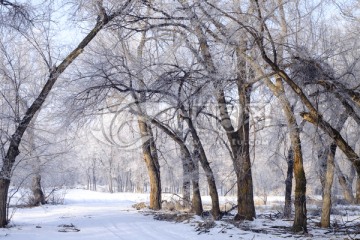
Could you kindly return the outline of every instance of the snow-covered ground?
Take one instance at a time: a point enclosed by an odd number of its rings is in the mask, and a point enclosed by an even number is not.
[[[222,221],[217,221],[215,226],[207,232],[196,231],[198,225],[202,220],[198,217],[190,221],[178,223],[154,220],[153,214],[144,214],[148,211],[137,211],[131,206],[135,203],[142,202],[148,202],[148,195],[144,194],[118,193],[113,194],[89,191],[80,189],[72,189],[67,191],[64,205],[46,205],[34,208],[25,208],[17,209],[12,219],[10,228],[0,230],[0,239],[21,240],[25,239],[34,240],[58,240],[82,239],[91,240],[106,240],[117,239],[132,240],[153,239],[170,240],[204,239],[202,240],[223,239],[297,239],[301,238],[308,239],[351,239],[346,234],[342,236],[331,234],[325,234],[328,230],[311,229],[308,236],[294,235],[288,232],[278,233],[276,229],[290,227],[293,222],[269,217],[260,217],[253,222],[242,223],[242,228],[237,228],[232,224]],[[359,218],[355,214],[352,219]]]

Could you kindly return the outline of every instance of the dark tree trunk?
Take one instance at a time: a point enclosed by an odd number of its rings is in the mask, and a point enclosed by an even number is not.
[[[5,227],[8,223],[9,219],[8,218],[8,191],[10,184],[10,180],[8,179],[0,178],[0,223],[2,227]]]
[[[172,131],[166,126],[158,121],[154,118],[152,118],[150,122],[162,130],[169,136],[177,143],[179,144],[181,153],[183,154],[184,159],[188,165],[187,169],[190,171],[190,178],[193,185],[192,210],[193,211],[198,215],[202,215],[203,212],[202,203],[199,187],[199,166],[198,164],[199,158],[198,154],[193,154],[193,157],[184,142],[184,139],[174,132]]]
[[[209,194],[211,198],[212,203],[212,207],[211,211],[213,218],[217,220],[221,218],[221,214],[217,189],[214,175],[210,165],[200,139],[195,128],[194,127],[191,119],[186,117],[186,121],[190,130],[192,138],[193,138],[194,150],[195,151],[194,156],[198,156],[198,158],[203,169],[205,173],[209,189]]]
[[[4,159],[0,174],[0,199],[3,199],[0,203],[0,227],[5,227],[8,222],[7,217],[7,193],[10,183],[12,169],[19,152],[19,146],[23,136],[34,116],[42,106],[53,87],[59,77],[68,67],[84,50],[84,49],[108,22],[118,15],[127,8],[131,1],[126,1],[121,10],[112,15],[107,16],[105,12],[99,13],[99,20],[89,33],[88,33],[74,50],[64,58],[64,60],[57,66],[53,67],[50,71],[48,78],[41,91],[29,108],[26,110],[25,114],[16,128],[15,133],[11,136],[8,149]]]
[[[242,138],[242,132],[236,131],[232,125],[227,109],[227,105],[223,89],[220,88],[217,83],[218,79],[213,79],[213,84],[217,91],[217,101],[219,106],[221,123],[228,136],[228,140],[232,149],[234,168],[237,176],[238,192],[238,204],[239,217],[251,220],[256,217],[253,196],[253,188],[250,157],[248,153],[247,139]],[[212,56],[209,45],[200,20],[190,5],[188,1],[180,1],[193,26],[193,28],[199,42],[200,52],[203,58],[205,68],[208,72],[210,79],[218,75]],[[238,63],[240,67],[238,70],[238,79],[237,83],[240,88],[246,92],[246,98],[250,97],[247,91],[251,88],[250,84],[245,84],[245,80],[247,79],[246,70],[246,63],[241,59]],[[215,182],[213,176],[207,175],[210,194],[213,194],[213,216],[220,214],[218,199]],[[200,147],[200,161],[205,171],[212,171],[203,159],[202,149]],[[249,106],[243,104],[243,113],[247,112]],[[246,126],[249,122],[242,122],[244,131],[248,130]],[[237,51],[243,51],[243,49],[237,48]],[[239,91],[239,98],[241,98],[240,93]],[[240,168],[244,166],[244,170]],[[246,131],[245,135],[249,133]],[[244,144],[244,148],[242,149],[243,144]]]
[[[290,218],[291,216],[292,206],[292,202],[291,198],[292,194],[292,188],[293,172],[294,160],[294,156],[293,151],[291,146],[289,150],[288,149],[287,164],[287,176],[285,182],[285,197],[284,216],[286,218]]]
[[[237,150],[234,152],[234,159],[238,162],[234,165],[238,167],[237,172],[237,185],[238,191],[237,195],[238,203],[238,212],[235,219],[240,220],[252,220],[256,217],[253,192],[253,186],[250,153],[250,119],[249,110],[251,98],[251,93],[252,89],[251,85],[246,84],[246,62],[241,57],[241,53],[245,51],[237,47],[238,75],[238,82],[237,80],[239,100],[241,109],[240,120],[238,128],[237,135],[233,136],[232,141],[238,141],[237,147],[232,148]]]
[[[294,163],[295,187],[295,197],[294,201],[295,211],[295,216],[293,225],[293,229],[295,232],[304,231],[302,232],[307,232],[307,220],[306,197],[306,179],[304,170],[302,160],[301,150],[300,143],[298,143],[298,147],[299,149],[294,151]]]

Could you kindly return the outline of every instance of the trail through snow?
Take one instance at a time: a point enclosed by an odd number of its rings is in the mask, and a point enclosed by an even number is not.
[[[74,239],[97,240],[110,240],[114,239],[133,240],[190,240],[194,239],[201,240],[246,239],[298,239],[303,237],[288,235],[278,236],[241,230],[235,227],[224,227],[223,222],[217,222],[216,227],[210,229],[210,232],[199,234],[195,229],[194,223],[175,223],[171,222],[154,220],[152,215],[147,216],[130,207],[135,203],[149,201],[149,196],[145,194],[117,193],[112,194],[108,193],[95,192],[79,189],[70,189],[66,195],[64,205],[46,205],[34,208],[27,208],[17,209],[12,219],[10,228],[4,229],[0,229],[0,239],[21,240],[70,240]],[[267,224],[264,220],[257,219],[256,221],[249,223],[254,227],[259,227],[260,229]],[[313,239],[330,239],[322,235],[319,236]],[[286,226],[291,226],[291,222],[279,222],[278,224],[286,224]],[[309,236],[304,239],[312,239]]]
[[[179,224],[168,222],[154,220],[152,216],[146,216],[140,213],[130,206],[133,204],[142,201],[147,201],[148,196],[142,194],[118,193],[112,194],[95,192],[77,189],[69,191],[66,196],[65,204],[56,206],[46,205],[39,207],[18,209],[12,219],[12,227],[7,229],[0,229],[0,239],[9,239],[54,240],[59,239],[63,240],[74,239],[99,240],[109,240],[114,239],[135,240],[150,239],[159,240],[170,239],[174,240],[193,239],[219,239],[218,237],[207,235],[199,235],[195,232],[194,227],[187,224]],[[58,232],[64,227],[58,227],[65,224],[68,225],[74,225],[80,232]]]

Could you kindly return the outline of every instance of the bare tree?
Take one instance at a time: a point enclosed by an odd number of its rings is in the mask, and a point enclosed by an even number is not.
[[[68,67],[84,50],[84,49],[105,25],[117,16],[121,15],[125,11],[127,10],[132,1],[130,0],[124,3],[116,12],[109,14],[103,11],[99,11],[99,17],[95,25],[74,50],[65,57],[59,65],[51,66],[46,82],[41,88],[36,98],[30,106],[22,116],[15,128],[14,133],[9,137],[8,142],[5,146],[5,155],[2,159],[3,163],[0,173],[0,226],[4,227],[8,224],[7,207],[7,200],[9,185],[10,187],[11,174],[16,158],[19,154],[19,146],[23,137],[23,136],[35,114],[39,111],[59,77]],[[99,9],[104,10],[99,1]]]

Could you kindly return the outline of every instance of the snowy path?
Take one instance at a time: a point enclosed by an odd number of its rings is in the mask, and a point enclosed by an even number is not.
[[[56,206],[48,205],[34,208],[18,209],[12,219],[11,223],[12,227],[7,229],[0,229],[0,240],[4,239],[17,240],[73,240],[77,239],[92,240],[191,240],[202,240],[251,239],[317,239],[338,239],[346,236],[339,236],[323,235],[319,230],[313,231],[314,236],[291,236],[291,234],[285,234],[281,236],[267,234],[250,231],[245,231],[221,222],[217,222],[215,227],[211,229],[209,233],[203,233],[199,235],[196,231],[194,223],[176,223],[154,220],[152,216],[146,216],[131,207],[134,203],[143,202],[149,202],[148,195],[144,194],[118,193],[114,194],[95,192],[78,189],[71,189],[67,194],[65,200],[65,204]],[[272,225],[283,226],[291,226],[291,222],[285,222],[280,220],[256,219],[255,221],[248,223],[253,229],[262,229],[266,226]],[[74,232],[77,228],[80,231]],[[60,232],[66,230],[68,232]]]
[[[219,239],[219,236],[206,234],[198,235],[190,224],[177,224],[169,222],[160,221],[156,221],[150,216],[144,216],[131,207],[133,203],[146,200],[146,195],[122,194],[113,194],[92,192],[83,190],[71,190],[66,196],[66,200],[65,205],[51,206],[45,206],[29,209],[18,209],[13,218],[12,223],[14,227],[0,230],[0,239],[11,239],[15,240],[22,239],[40,240],[59,239],[66,240],[70,239],[103,240],[119,239],[130,240],[152,239],[157,240],[172,239],[170,240],[197,239]],[[58,232],[63,228],[58,226],[64,224],[73,224],[80,232]],[[225,235],[220,239],[234,239]]]

